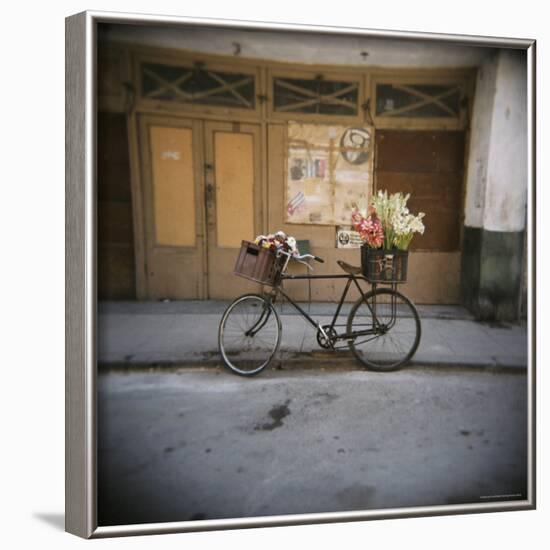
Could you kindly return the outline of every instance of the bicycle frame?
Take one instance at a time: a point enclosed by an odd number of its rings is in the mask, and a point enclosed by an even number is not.
[[[252,327],[248,329],[245,333],[246,336],[253,336],[262,329],[267,322],[269,318],[270,313],[270,309],[264,305],[262,313],[258,319]]]
[[[350,333],[336,334],[335,340],[353,340],[359,336],[365,336],[375,334],[381,326],[376,315],[376,300],[373,301],[373,308],[366,298],[366,294],[358,283],[358,280],[369,281],[362,276],[358,277],[352,274],[302,275],[291,275],[283,273],[280,278],[281,282],[285,280],[311,280],[334,279],[348,279],[341,296],[336,310],[328,330],[333,331],[340,313],[346,297],[353,281],[361,296],[363,301],[370,311],[373,319],[373,328],[362,331],[357,331]],[[327,335],[321,324],[312,317],[278,285],[272,289],[272,303],[279,292],[315,329],[320,331],[328,339]],[[396,304],[394,298],[392,301],[392,311],[391,322],[386,328],[393,326],[396,314]],[[370,283],[373,291],[377,288],[377,283]],[[393,282],[391,286],[393,290],[396,290],[397,285]]]

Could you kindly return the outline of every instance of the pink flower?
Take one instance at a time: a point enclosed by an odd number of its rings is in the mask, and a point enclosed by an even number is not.
[[[357,209],[352,214],[352,223],[355,229],[360,235],[362,239],[366,242],[369,247],[374,248],[379,248],[383,245],[384,239],[384,232],[381,223],[374,210],[370,211],[368,218],[365,219]]]

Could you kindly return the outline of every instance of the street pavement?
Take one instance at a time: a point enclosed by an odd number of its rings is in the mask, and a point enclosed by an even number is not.
[[[186,364],[221,365],[217,339],[219,323],[223,312],[229,303],[224,301],[176,301],[172,302],[100,302],[98,313],[98,361],[101,367],[119,366],[182,365]],[[508,368],[524,369],[527,364],[527,332],[525,323],[513,324],[480,323],[467,310],[458,306],[418,306],[422,327],[422,335],[419,347],[411,364]],[[317,343],[315,330],[287,303],[278,306],[283,328],[281,345],[276,364],[304,366],[308,365],[335,365],[341,361],[349,363],[350,351],[336,352],[321,350]],[[322,324],[329,323],[336,306],[332,304],[315,303],[303,306]],[[341,322],[345,322],[350,305],[346,303]]]
[[[375,373],[350,367],[337,370],[325,369],[266,370],[256,377],[243,379],[220,368],[188,367],[178,369],[136,370],[102,370],[98,378],[98,517],[100,525],[248,517],[490,502],[526,499],[527,475],[527,375],[523,370],[502,370],[413,367],[395,373]]]

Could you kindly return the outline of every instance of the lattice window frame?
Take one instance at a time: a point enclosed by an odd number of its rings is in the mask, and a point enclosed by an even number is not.
[[[385,71],[381,73],[372,72],[370,80],[371,114],[376,127],[387,129],[442,129],[457,130],[466,128],[472,105],[474,79],[472,70],[458,70],[450,72],[426,71]],[[377,96],[377,85],[392,85],[406,90],[410,86],[430,85],[455,86],[460,89],[461,94],[460,103],[460,111],[457,116],[426,117],[414,116],[396,116],[392,114],[376,114]],[[423,97],[418,92],[418,101],[415,105],[407,108],[411,110],[416,106],[425,105],[436,102],[441,98],[437,95],[432,98]]]
[[[272,68],[268,70],[267,86],[268,104],[268,115],[270,119],[289,120],[341,123],[363,123],[365,114],[363,108],[366,87],[365,82],[366,76],[364,71],[339,72],[329,71],[322,67],[314,70],[303,70],[295,71]],[[275,110],[275,80],[280,79],[313,80],[320,77],[325,81],[348,82],[356,85],[357,93],[357,112],[353,114],[339,114],[305,113],[293,110]],[[314,99],[312,92],[304,89],[303,102]],[[330,94],[336,97],[336,101],[342,98],[337,97],[339,92]]]
[[[261,93],[261,69],[255,65],[236,63],[221,63],[206,57],[198,56],[175,57],[167,56],[158,56],[136,55],[133,62],[135,84],[136,104],[139,110],[172,111],[180,111],[210,114],[236,115],[240,118],[260,118],[262,110],[262,102],[258,97]],[[144,65],[155,64],[186,69],[193,69],[197,63],[201,65],[202,69],[210,73],[227,73],[241,75],[246,78],[252,78],[254,82],[254,104],[252,108],[235,106],[219,105],[185,101],[185,92],[178,90],[181,100],[168,100],[163,98],[159,99],[142,95],[143,83],[142,69]],[[238,86],[219,81],[221,89],[225,85],[238,94]],[[174,83],[166,82],[167,87],[173,89]]]

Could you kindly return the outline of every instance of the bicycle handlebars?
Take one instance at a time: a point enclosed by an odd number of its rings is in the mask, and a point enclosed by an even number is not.
[[[292,258],[302,263],[306,263],[307,264],[306,260],[311,259],[312,259],[320,263],[324,263],[323,259],[312,254],[292,255],[292,253],[285,251],[281,250],[277,253],[286,255],[290,259]]]
[[[305,255],[301,255],[293,256],[294,258],[299,260],[312,259],[320,263],[324,263],[324,260],[321,258],[311,254],[303,254]]]

